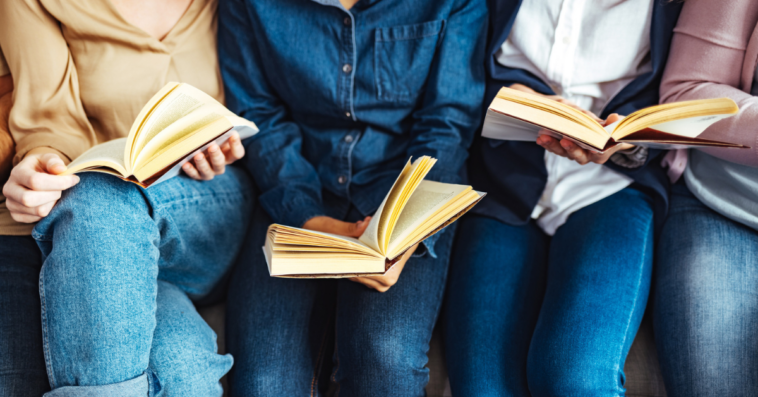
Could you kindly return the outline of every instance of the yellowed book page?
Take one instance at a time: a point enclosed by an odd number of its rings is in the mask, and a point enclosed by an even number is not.
[[[602,127],[596,120],[578,109],[548,98],[538,94],[529,93],[518,90],[502,87],[498,93],[497,98],[503,99],[532,107],[548,113],[560,116],[597,132],[602,132],[598,127]]]
[[[665,124],[666,132],[682,136],[693,137],[694,131],[703,131],[707,126],[719,120],[711,117],[718,116],[729,116],[739,113],[739,107],[731,98],[716,98],[681,102],[659,105],[639,110],[629,115],[616,126],[612,136],[617,141],[640,130],[658,125]],[[671,122],[691,119],[690,125],[682,128],[676,126]],[[692,124],[696,124],[705,125],[703,129]],[[691,132],[683,132],[688,130]]]
[[[316,247],[320,250],[323,248],[340,249],[347,251],[360,252],[370,256],[383,258],[383,256],[357,239],[351,237],[341,236],[333,234],[304,229],[296,228],[275,224],[270,226],[268,238],[271,238],[275,245],[296,245]]]
[[[123,163],[127,165],[130,172],[131,172],[131,155],[136,137],[141,128],[164,98],[180,85],[180,83],[174,82],[169,82],[154,95],[141,110],[132,125],[129,133],[126,139],[124,158]]]
[[[450,219],[454,218],[467,208],[468,208],[483,197],[485,193],[478,192],[473,190],[469,190],[460,194],[448,203],[448,205],[443,207],[430,218],[423,222],[420,226],[413,228],[409,234],[396,242],[396,246],[389,252],[388,259],[392,260],[413,245],[421,241],[441,226],[447,223]]]
[[[186,88],[189,85],[182,84],[161,101],[137,134],[131,150],[130,163],[135,168],[137,158],[145,146],[171,125],[189,115],[200,108],[205,103],[200,99],[188,94]]]
[[[133,168],[138,169],[147,162],[154,159],[157,153],[160,153],[181,140],[220,119],[225,118],[221,115],[214,112],[209,112],[203,107],[198,107],[197,109],[171,124],[154,136],[139,149],[133,163]]]
[[[397,186],[405,181],[410,177],[412,166],[410,159],[406,164],[390,190],[375,213],[366,229],[359,239],[363,243],[370,247],[380,254],[383,254],[382,250],[379,244],[379,227],[381,218],[386,204],[389,198]]]
[[[148,160],[133,169],[133,174],[138,180],[143,181],[152,177],[175,163],[184,159],[191,153],[215,140],[233,128],[225,118],[221,118],[191,134],[184,135],[179,139],[156,153]]]
[[[548,112],[532,106],[499,98],[495,98],[492,103],[490,109],[505,116],[514,118],[518,120],[532,124],[569,136],[598,148],[602,149],[610,138],[607,132],[598,123],[596,129],[591,129],[584,125],[575,122],[561,115]]]
[[[127,138],[120,138],[97,145],[87,151],[74,160],[67,167],[67,171],[63,174],[71,174],[82,171],[85,171],[90,168],[103,167],[111,168],[124,177],[130,176],[123,162],[125,147]]]
[[[421,182],[413,193],[399,217],[389,240],[388,255],[399,250],[398,243],[401,242],[417,228],[422,225],[425,221],[433,216],[457,197],[467,191],[471,190],[470,186],[442,183],[426,180]]]

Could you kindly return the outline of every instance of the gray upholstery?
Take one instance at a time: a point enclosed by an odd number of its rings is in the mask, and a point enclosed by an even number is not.
[[[665,397],[666,393],[664,388],[653,338],[652,329],[648,316],[646,316],[629,353],[625,367],[627,393],[627,397]],[[429,355],[430,382],[427,388],[428,397],[451,397],[444,361],[441,339],[441,334],[436,330],[432,339]],[[198,309],[201,314],[218,335],[219,352],[225,352],[224,328],[224,304]]]

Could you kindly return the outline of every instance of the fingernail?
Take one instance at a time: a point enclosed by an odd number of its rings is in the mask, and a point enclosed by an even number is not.
[[[359,221],[355,224],[359,227],[362,226],[363,222],[364,221]]]
[[[183,168],[188,170],[188,169],[192,168],[191,167],[189,163],[185,163],[183,166]]]
[[[80,182],[80,177],[76,176],[78,175],[73,175],[75,185],[76,184]]]
[[[218,150],[218,146],[214,144],[215,145],[211,145],[208,150],[211,152],[216,152]]]
[[[201,152],[200,154],[197,154],[194,159],[198,161],[203,160],[204,157]]]

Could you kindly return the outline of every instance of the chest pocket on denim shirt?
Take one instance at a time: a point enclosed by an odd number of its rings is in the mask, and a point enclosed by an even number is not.
[[[377,28],[375,34],[375,77],[378,99],[393,102],[414,103],[423,90],[434,56],[445,26],[445,20],[440,20],[417,24],[384,28]]]

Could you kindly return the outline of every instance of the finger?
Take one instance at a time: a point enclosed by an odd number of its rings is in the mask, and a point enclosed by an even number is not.
[[[361,220],[357,222],[356,223],[356,230],[353,232],[357,235],[360,236],[364,233],[368,226],[371,219],[371,218],[372,217],[368,216]]]
[[[549,140],[544,140],[545,143],[542,146],[548,151],[560,156],[564,157],[568,157],[567,153],[563,148],[558,140],[548,136]]]
[[[212,143],[207,150],[208,156],[207,156],[210,160],[211,167],[214,173],[217,175],[223,174],[225,171],[226,159],[223,153],[217,144]]]
[[[57,201],[61,196],[61,191],[34,191],[14,183],[8,183],[3,190],[3,193],[9,201],[13,201],[21,206],[28,208],[32,208],[52,202]]]
[[[614,114],[609,115],[606,120],[604,125],[607,125],[612,124],[616,122],[621,119],[623,117],[616,113],[612,113]]]
[[[34,168],[26,166],[17,166],[12,170],[11,178],[20,185],[35,191],[60,191],[68,189],[74,186],[79,182],[80,178],[75,175],[53,175],[46,173],[36,171]]]
[[[58,155],[51,153],[47,153],[41,157],[39,161],[42,165],[43,170],[50,174],[57,175],[66,171],[67,168],[62,160]]]
[[[226,156],[228,164],[229,164],[244,157],[245,153],[245,149],[238,134],[235,132],[230,138],[228,142],[231,148],[229,155]]]
[[[205,157],[202,153],[198,153],[198,154],[194,156],[193,161],[194,159],[194,164],[200,175],[200,179],[205,180],[211,180],[215,175],[213,171],[207,161]]]
[[[191,178],[197,180],[202,180],[202,178],[199,173],[195,167],[191,162],[186,162],[182,167],[183,171]]]
[[[585,151],[567,139],[563,139],[560,143],[563,148],[566,152],[568,157],[573,160],[583,165],[589,161],[585,152]]]
[[[26,206],[19,202],[11,199],[6,199],[6,206],[10,212],[37,217],[42,217],[47,216],[57,200],[38,206],[32,207]]]
[[[33,223],[38,222],[41,218],[37,216],[29,215],[15,212],[11,211],[10,213],[13,220],[20,223]]]

